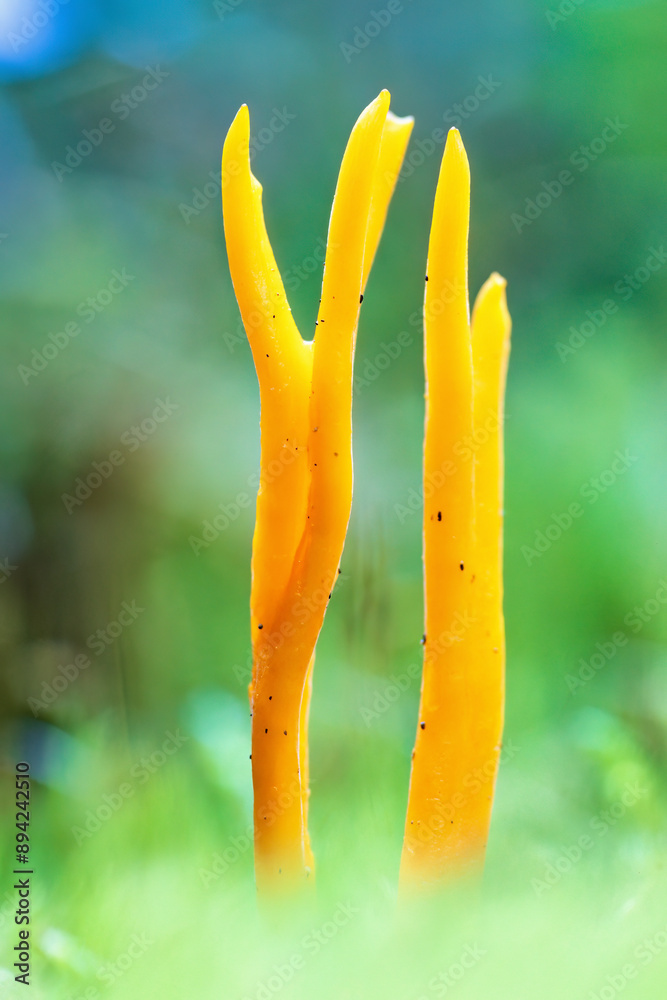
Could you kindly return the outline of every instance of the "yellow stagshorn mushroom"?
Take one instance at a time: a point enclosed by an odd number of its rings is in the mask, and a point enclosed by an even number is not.
[[[412,119],[397,119],[389,110],[390,94],[385,90],[362,113],[352,131],[341,165],[330,221],[316,339],[304,342],[294,323],[264,223],[260,186],[250,170],[248,108],[241,107],[225,139],[222,161],[224,227],[232,281],[257,370],[261,405],[261,466],[252,559],[251,624],[253,643],[253,673],[250,687],[256,876],[259,892],[299,888],[314,873],[307,823],[308,783],[307,723],[315,646],[338,570],[349,518],[352,494],[351,416],[353,358],[360,303],[412,127]]]
[[[504,628],[502,606],[502,502],[503,480],[502,422],[510,330],[503,279],[494,273],[480,290],[470,326],[467,259],[471,176],[465,151],[456,128],[448,136],[437,187],[429,245],[424,310],[426,391],[424,458],[424,566],[425,612],[424,664],[416,743],[414,751],[401,868],[401,889],[432,886],[479,867],[484,858],[502,736],[504,705]]]

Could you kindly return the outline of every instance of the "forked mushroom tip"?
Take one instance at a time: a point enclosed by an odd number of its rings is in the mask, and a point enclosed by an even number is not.
[[[409,116],[399,117],[389,110],[387,114],[387,122],[398,127],[408,127],[412,128],[414,124],[414,116]]]

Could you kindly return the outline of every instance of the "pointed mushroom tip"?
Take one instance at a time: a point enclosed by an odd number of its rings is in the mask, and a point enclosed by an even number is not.
[[[384,90],[363,109],[357,120],[357,125],[363,122],[368,122],[377,118],[386,119],[388,113],[390,96],[388,91]]]
[[[506,322],[510,323],[507,307],[507,297],[506,293],[507,283],[506,279],[494,270],[480,288],[474,304],[473,316],[490,311],[493,313],[499,309]]]
[[[227,146],[227,154],[229,155],[230,148],[227,144],[245,137],[249,140],[249,134],[250,126],[248,105],[243,103],[237,112],[229,127],[225,140],[225,146]]]
[[[233,120],[232,125],[240,125],[245,123],[249,123],[249,109],[248,105],[244,102],[239,108]]]
[[[453,157],[465,164],[468,170],[468,162],[467,153],[459,131],[455,126],[448,131],[443,159]]]
[[[488,303],[504,303],[506,300],[506,288],[507,284],[506,279],[497,272],[492,272],[486,280],[480,290],[478,297],[478,301],[485,301]]]
[[[383,108],[387,114],[388,113],[391,96],[387,89],[383,89],[371,103],[369,108]]]
[[[457,127],[451,127],[448,132],[446,143],[447,146],[452,145],[455,147],[463,150],[464,148],[460,132]]]

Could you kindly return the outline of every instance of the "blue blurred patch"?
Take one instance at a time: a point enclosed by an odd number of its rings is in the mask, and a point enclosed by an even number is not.
[[[98,33],[101,20],[98,5],[92,0],[0,0],[0,81],[10,82],[44,75],[72,63],[94,41]]]

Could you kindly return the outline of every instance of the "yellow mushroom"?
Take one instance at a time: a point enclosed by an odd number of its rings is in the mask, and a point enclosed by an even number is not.
[[[304,342],[294,322],[264,224],[260,185],[250,171],[248,107],[241,107],[225,139],[222,161],[224,227],[232,281],[257,370],[261,408],[261,464],[252,559],[251,624],[253,643],[253,674],[250,686],[256,877],[260,892],[294,891],[314,876],[307,822],[308,780],[307,720],[315,646],[341,559],[352,499],[351,406],[353,358],[360,303],[412,127],[412,119],[398,119],[389,112],[389,94],[385,90],[362,113],[352,131],[341,166],[331,214],[316,338]]]
[[[416,741],[413,757],[401,869],[401,889],[432,886],[479,867],[484,858],[502,735],[504,703],[504,639],[502,575],[503,408],[510,330],[503,279],[494,273],[480,291],[470,324],[468,298],[468,246],[470,175],[466,153],[457,129],[448,134],[437,187],[429,245],[424,308],[426,393],[424,456],[424,557],[425,625],[423,679]]]

